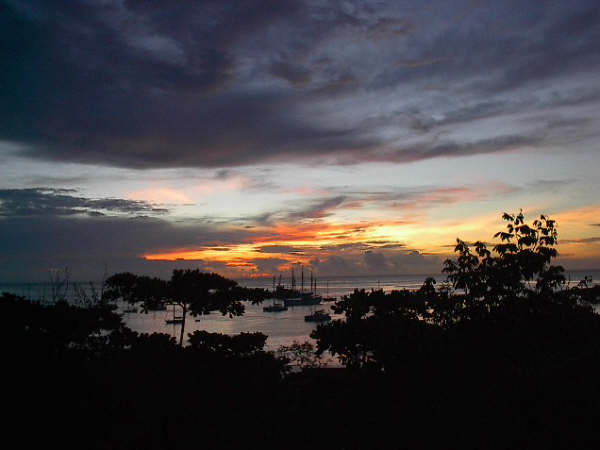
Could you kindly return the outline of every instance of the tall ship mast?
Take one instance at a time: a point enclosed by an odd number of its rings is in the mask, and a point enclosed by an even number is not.
[[[297,289],[294,266],[290,267],[291,279],[291,286],[287,288],[281,284],[281,273],[280,276],[280,283],[276,288],[274,294],[274,300],[282,300],[285,306],[304,306],[321,304],[322,297],[315,295],[316,291],[316,282],[311,269],[311,288],[308,292],[304,290],[304,274],[303,265],[301,265],[301,289]],[[271,312],[270,306],[266,308]]]

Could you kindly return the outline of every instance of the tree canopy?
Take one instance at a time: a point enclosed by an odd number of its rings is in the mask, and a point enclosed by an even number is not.
[[[197,269],[193,270],[174,270],[169,281],[130,273],[120,273],[113,275],[106,280],[108,288],[104,295],[111,300],[122,300],[131,304],[141,304],[145,311],[153,309],[160,305],[178,305],[182,310],[182,320],[179,344],[183,344],[186,317],[188,312],[195,317],[217,311],[230,317],[243,315],[245,308],[242,302],[247,300],[256,303],[262,302],[267,296],[267,292],[263,289],[253,289],[240,287],[236,281],[228,279],[216,273],[205,273]]]
[[[418,291],[356,291],[335,303],[335,312],[344,314],[344,318],[318,327],[311,336],[317,340],[319,352],[328,351],[338,356],[342,363],[350,367],[374,367],[384,371],[402,367],[416,359],[447,357],[451,353],[475,347],[485,341],[489,351],[496,350],[499,354],[528,355],[531,362],[541,347],[557,353],[578,352],[577,342],[582,346],[600,342],[600,319],[592,307],[600,302],[600,286],[591,286],[587,278],[576,287],[565,284],[564,268],[550,264],[557,255],[558,230],[555,221],[543,215],[530,224],[526,223],[523,213],[513,214],[503,213],[506,228],[493,236],[499,240],[489,251],[487,243],[479,241],[470,244],[458,238],[454,249],[458,257],[444,261],[443,271],[448,277],[439,287],[434,279],[429,277]],[[525,363],[523,359],[516,358],[518,364]]]

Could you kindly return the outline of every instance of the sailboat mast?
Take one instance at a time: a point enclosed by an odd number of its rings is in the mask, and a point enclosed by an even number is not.
[[[301,290],[303,293],[304,289],[304,272],[302,264],[301,266]]]

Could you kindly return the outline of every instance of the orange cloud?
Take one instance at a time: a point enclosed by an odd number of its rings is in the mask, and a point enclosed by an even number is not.
[[[256,263],[260,261],[277,259],[290,263],[301,263],[310,266],[310,261],[315,258],[324,258],[340,250],[354,250],[350,245],[362,244],[369,248],[377,248],[392,244],[399,245],[396,240],[391,241],[388,235],[380,231],[385,230],[386,225],[381,223],[363,224],[333,224],[322,222],[297,224],[280,224],[270,227],[264,227],[249,238],[250,242],[232,245],[225,247],[204,247],[196,249],[174,249],[159,253],[147,253],[144,258],[151,261],[174,261],[178,260],[219,262],[224,264],[228,267],[258,269]],[[386,226],[401,227],[405,224],[392,223]]]
[[[247,237],[247,242],[218,247],[185,248],[168,250],[164,252],[145,254],[144,258],[151,261],[162,260],[170,261],[183,260],[222,264],[226,267],[240,271],[247,276],[271,276],[274,271],[288,271],[294,263],[311,266],[313,261],[323,261],[335,256],[359,257],[369,251],[407,252],[418,249],[419,253],[444,257],[451,255],[451,246],[457,237],[470,241],[481,240],[490,242],[494,233],[505,226],[498,213],[488,213],[478,216],[442,221],[438,220],[337,223],[330,223],[325,220],[318,220],[306,223],[281,223],[270,226],[256,227]],[[598,227],[590,226],[600,218],[600,206],[562,212],[552,217],[558,221],[560,235],[566,242],[558,247],[563,255],[573,255],[577,257],[596,258],[600,256],[600,244],[593,238],[592,233],[600,234]],[[582,239],[588,239],[587,245],[581,245]],[[536,218],[530,215],[526,217],[530,221]],[[452,196],[462,192],[451,191]]]

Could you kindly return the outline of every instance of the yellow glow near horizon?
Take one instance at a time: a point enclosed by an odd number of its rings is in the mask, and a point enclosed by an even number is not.
[[[450,256],[457,237],[467,241],[481,240],[492,243],[494,233],[505,228],[499,214],[485,214],[463,220],[407,222],[395,221],[371,223],[328,223],[324,221],[296,224],[285,223],[259,229],[244,243],[197,248],[185,248],[173,249],[162,252],[145,254],[144,258],[150,261],[199,261],[219,263],[255,276],[271,276],[271,273],[260,273],[257,265],[262,261],[276,259],[282,261],[277,270],[286,270],[294,264],[310,265],[315,258],[322,260],[337,254],[357,254],[368,250],[375,251],[393,248],[397,251],[417,251],[422,254]],[[552,217],[558,221],[560,238],[566,242],[559,247],[559,251],[565,258],[580,257],[598,257],[600,253],[600,244],[593,241],[594,226],[585,231],[585,223],[598,222],[600,206],[561,212]],[[527,216],[526,221],[531,222],[537,217]]]

